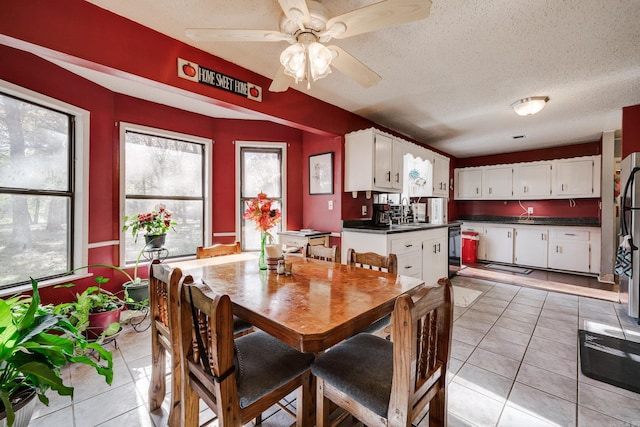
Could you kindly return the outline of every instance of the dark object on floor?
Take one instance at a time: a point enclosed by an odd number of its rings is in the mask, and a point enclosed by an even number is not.
[[[486,264],[485,268],[502,271],[520,274],[527,274],[531,273],[531,269],[513,266],[502,265],[496,264]]]
[[[635,392],[640,394],[640,343],[620,339],[579,329],[581,367],[582,373],[588,377],[619,387]]]

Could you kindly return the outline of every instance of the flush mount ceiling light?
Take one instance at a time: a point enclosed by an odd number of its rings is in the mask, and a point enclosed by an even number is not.
[[[544,107],[549,99],[549,97],[543,96],[536,97],[530,97],[521,99],[517,101],[510,105],[518,115],[522,116],[526,116],[535,114],[541,111]]]

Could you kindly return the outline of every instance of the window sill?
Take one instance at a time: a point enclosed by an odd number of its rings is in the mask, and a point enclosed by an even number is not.
[[[74,274],[58,278],[41,281],[38,282],[38,288],[40,289],[46,287],[69,283],[74,281],[94,276],[92,273],[83,273],[81,274]],[[0,290],[0,297],[9,297],[14,295],[31,291],[32,287],[30,283],[27,284]]]

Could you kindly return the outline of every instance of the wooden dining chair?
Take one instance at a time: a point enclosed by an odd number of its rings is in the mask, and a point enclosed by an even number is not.
[[[180,360],[178,350],[179,335],[176,330],[179,320],[178,313],[169,309],[171,305],[171,298],[175,299],[177,304],[179,282],[182,276],[182,272],[179,268],[169,269],[162,266],[158,260],[154,260],[149,267],[149,305],[151,324],[151,353],[152,357],[150,382],[149,387],[149,410],[153,411],[160,408],[166,396],[166,357],[168,353],[171,358],[171,368],[170,375],[172,388],[168,422],[168,426],[179,426],[181,416],[180,389],[180,376],[181,372],[179,364]]]
[[[396,254],[391,253],[385,256],[372,252],[356,252],[353,248],[349,248],[347,254],[347,259],[346,264],[353,266],[381,271],[385,271],[392,274],[397,274],[398,270],[398,263]],[[386,315],[359,332],[375,333],[389,326],[391,322],[391,315]]]
[[[199,397],[211,408],[218,418],[218,425],[222,427],[244,425],[257,417],[291,393],[297,390],[297,426],[310,425],[309,415],[312,403],[310,366],[314,359],[314,354],[299,352],[266,333],[258,331],[233,340],[232,304],[228,295],[212,295],[193,283],[191,276],[185,276],[179,301],[180,323],[180,341],[184,383],[183,397],[184,427],[199,426]]]
[[[317,380],[317,399],[316,410],[318,427],[329,425],[330,403],[338,405],[367,426],[410,426],[415,417],[429,404],[429,426],[447,426],[447,372],[450,356],[453,319],[451,282],[446,278],[441,278],[437,287],[423,287],[414,296],[404,295],[397,298],[392,316],[392,326],[393,342],[368,334],[359,334],[333,347],[327,352],[317,357],[311,369]]]
[[[340,250],[338,246],[328,247],[321,245],[312,245],[306,244],[303,249],[303,253],[306,257],[321,260],[329,261],[337,263],[340,263]]]
[[[396,254],[391,253],[385,256],[372,252],[357,252],[353,249],[349,247],[347,255],[347,265],[355,266],[389,272],[390,274],[398,274],[398,263]]]
[[[196,252],[196,256],[198,259],[203,258],[213,257],[226,255],[237,254],[241,253],[240,242],[236,241],[235,243],[231,244],[216,244],[208,247],[198,246]]]
[[[198,246],[196,252],[196,259],[209,258],[237,254],[241,253],[240,242],[237,241],[232,244],[218,244],[207,247]],[[253,325],[243,320],[236,316],[234,316],[234,335],[236,338],[245,335],[254,331]]]

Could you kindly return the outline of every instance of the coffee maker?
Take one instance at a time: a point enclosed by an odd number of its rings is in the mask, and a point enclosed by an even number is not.
[[[379,226],[387,226],[391,224],[391,216],[390,205],[387,203],[374,203],[372,209],[372,220],[374,225]]]

